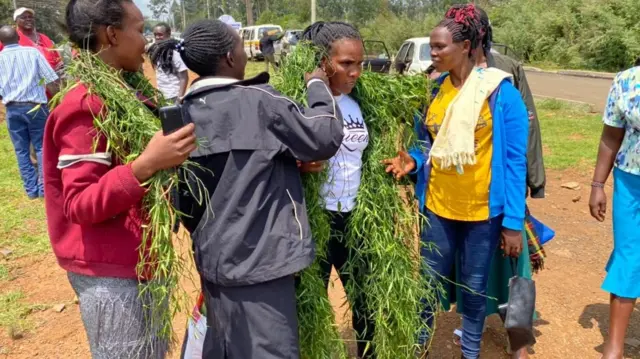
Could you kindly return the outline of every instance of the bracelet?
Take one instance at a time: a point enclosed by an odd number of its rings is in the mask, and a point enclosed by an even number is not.
[[[604,188],[605,186],[605,184],[601,182],[594,181],[591,183],[591,187],[594,188]]]

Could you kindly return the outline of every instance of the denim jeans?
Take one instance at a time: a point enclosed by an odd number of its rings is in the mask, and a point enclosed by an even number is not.
[[[461,270],[461,278],[463,310],[463,334],[461,340],[462,351],[466,359],[477,359],[479,355],[482,336],[486,313],[486,299],[487,285],[493,256],[498,246],[502,229],[502,216],[483,222],[465,222],[446,219],[438,216],[427,209],[426,214],[429,223],[421,235],[423,243],[435,245],[436,249],[423,248],[421,253],[424,261],[428,264],[432,271],[429,275],[435,280],[441,280],[449,277],[454,266],[456,253],[460,254]],[[432,328],[435,310],[427,304],[420,315]],[[419,339],[420,344],[424,344],[428,339],[424,332]]]
[[[29,104],[9,104],[6,109],[6,118],[9,135],[14,147],[20,173],[26,193],[31,198],[44,197],[44,186],[42,174],[42,157],[43,137],[46,120],[49,114],[48,109],[46,105],[40,105],[40,109],[34,110],[37,105]],[[32,145],[35,151],[38,164],[37,169],[31,161],[30,156],[30,146]]]

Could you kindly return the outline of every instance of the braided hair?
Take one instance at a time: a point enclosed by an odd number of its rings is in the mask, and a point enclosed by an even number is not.
[[[154,67],[159,67],[164,72],[168,74],[175,75],[177,70],[173,65],[173,57],[175,52],[180,44],[178,40],[172,39],[168,39],[156,43],[150,47],[148,51],[151,62]]]
[[[471,49],[468,57],[472,57],[476,49],[479,47],[484,35],[480,22],[478,12],[473,4],[458,4],[452,6],[446,13],[445,18],[439,23],[437,27],[443,27],[449,30],[452,34],[453,42],[462,42],[467,40],[470,41]]]
[[[173,39],[160,42],[154,46],[155,48],[151,50],[151,57],[155,64],[157,59],[161,65],[166,62],[162,60],[170,59],[174,50],[177,50],[188,69],[200,76],[216,76],[221,59],[231,52],[236,44],[233,35],[233,29],[220,20],[200,20],[187,28],[183,34],[183,41],[178,41]]]
[[[133,0],[71,0],[67,5],[65,13],[65,23],[63,26],[68,34],[69,39],[72,43],[81,48],[93,51],[99,51],[97,29],[102,26],[108,26],[121,27],[125,14],[124,3],[131,3]]]
[[[479,7],[475,7],[478,13],[479,18],[481,39],[480,38],[482,48],[485,54],[488,54],[491,50],[493,38],[493,32],[491,24],[488,15],[485,10]]]
[[[361,34],[359,32],[353,25],[343,22],[333,21],[335,22],[324,22],[320,21],[311,25],[306,28],[301,36],[301,41],[307,41],[318,47],[320,51],[323,51],[325,56],[331,52],[332,46],[336,41],[344,39],[362,40]]]

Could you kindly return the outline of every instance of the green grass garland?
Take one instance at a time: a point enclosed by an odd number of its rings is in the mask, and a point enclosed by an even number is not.
[[[348,245],[358,253],[347,266],[352,270],[357,266],[367,273],[361,283],[351,283],[345,289],[349,298],[366,293],[368,310],[373,316],[376,328],[373,341],[378,359],[414,358],[418,332],[427,329],[417,313],[423,308],[422,299],[434,304],[440,287],[429,283],[423,274],[426,269],[420,257],[416,240],[424,220],[417,210],[408,182],[399,183],[386,173],[381,161],[396,155],[399,149],[407,148],[415,143],[413,128],[413,115],[427,106],[431,87],[429,80],[422,76],[409,77],[384,75],[365,71],[352,94],[360,106],[370,134],[370,143],[364,155],[362,179],[355,208],[350,219],[347,236]],[[319,270],[318,261],[326,258],[330,224],[319,191],[328,176],[324,174],[304,174],[305,193],[317,255],[316,262],[301,274],[301,283],[298,294],[302,358],[344,358],[346,354],[334,321],[334,315]],[[306,103],[306,88],[303,75],[316,67],[316,50],[308,46],[298,46],[295,52],[288,56],[272,80],[274,87],[284,94],[302,103]]]
[[[330,233],[330,220],[324,208],[324,203],[319,190],[328,178],[326,171],[324,173],[304,175],[303,181],[308,215],[316,248],[316,259],[312,265],[300,273],[300,283],[297,289],[298,314],[301,352],[303,358],[308,359],[347,358],[347,351],[341,340],[334,318],[334,313],[321,275],[320,260],[326,259],[326,248],[328,244]],[[316,69],[314,50],[308,47],[299,47],[295,53],[288,56],[285,65],[281,67],[277,75],[273,77],[271,82],[279,91],[300,103],[306,104],[306,86],[304,75]]]
[[[137,97],[136,92],[152,100],[164,101],[142,73],[122,73],[105,64],[98,56],[87,51],[79,51],[79,55],[65,68],[67,79],[73,79],[52,100],[53,107],[60,103],[66,94],[80,84],[85,84],[90,95],[96,95],[102,100],[104,111],[100,114],[95,114],[94,125],[100,134],[106,139],[107,149],[123,164],[131,163],[143,152],[152,137],[161,127],[160,120]],[[178,183],[177,171],[166,170],[157,173],[143,185],[149,189],[143,199],[142,208],[147,224],[143,226],[143,239],[140,248],[140,259],[137,270],[139,275],[152,274],[149,280],[140,282],[141,296],[149,298],[151,302],[150,328],[158,330],[163,338],[169,339],[173,336],[172,320],[177,312],[186,310],[188,295],[179,285],[182,278],[191,276],[187,266],[190,253],[180,254],[173,245],[174,234],[172,230],[177,222],[179,214],[172,204],[169,194]],[[201,186],[192,190],[196,198],[207,199],[206,190]]]

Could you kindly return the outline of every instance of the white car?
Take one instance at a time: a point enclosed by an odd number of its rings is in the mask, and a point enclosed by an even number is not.
[[[432,64],[431,56],[430,39],[429,37],[424,37],[420,38],[414,38],[406,40],[400,48],[395,58],[394,63],[395,71],[399,74],[404,74],[413,75],[421,73],[425,73]]]

